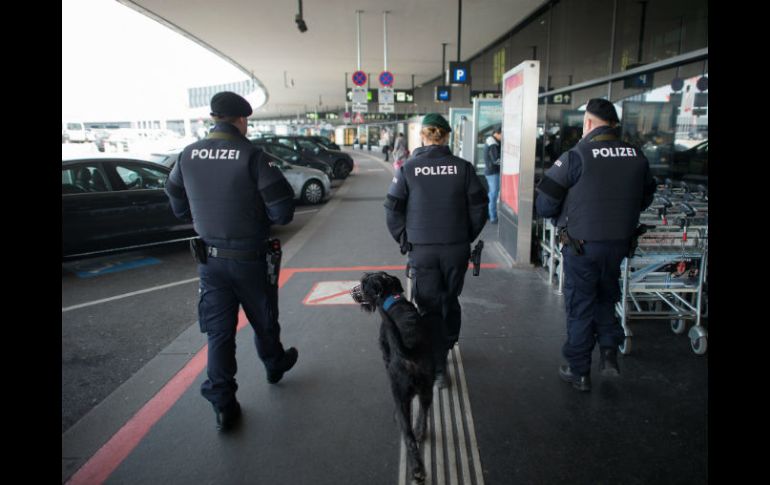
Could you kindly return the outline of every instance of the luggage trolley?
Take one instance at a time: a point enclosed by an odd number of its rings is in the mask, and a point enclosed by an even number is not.
[[[557,294],[562,294],[563,290],[563,269],[561,249],[561,244],[558,239],[558,229],[555,227],[551,218],[546,218],[543,225],[543,231],[540,243],[541,249],[541,260],[548,273],[548,285],[553,284],[554,275],[557,279]]]
[[[684,333],[687,321],[691,319],[695,323],[688,333],[693,351],[700,356],[707,350],[707,332],[701,323],[701,314],[704,282],[707,269],[708,235],[708,226],[700,224],[700,220],[689,216],[691,212],[683,208],[686,213],[683,225],[657,226],[639,237],[639,244],[632,258],[625,258],[621,265],[621,299],[616,305],[616,312],[624,329],[625,339],[618,349],[625,355],[631,353],[633,335],[628,322],[633,319],[670,319],[672,332],[679,334]]]

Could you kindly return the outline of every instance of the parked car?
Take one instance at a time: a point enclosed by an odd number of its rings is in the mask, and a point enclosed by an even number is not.
[[[328,163],[332,166],[334,178],[343,179],[347,177],[354,168],[354,163],[352,157],[343,151],[331,150],[305,137],[299,136],[270,136],[259,139],[273,143],[280,143],[300,152],[304,155],[312,157]]]
[[[301,166],[291,164],[277,156],[267,152],[266,155],[282,172],[285,177],[292,187],[295,193],[295,198],[307,204],[317,204],[327,200],[331,195],[331,182],[328,176],[322,171],[312,168]]]
[[[673,154],[672,174],[674,178],[680,178],[689,182],[708,183],[708,138],[706,140],[688,149],[680,151],[675,151]]]
[[[307,136],[307,138],[320,144],[327,148],[327,149],[340,151],[341,150],[340,146],[333,142],[327,138],[322,136]]]
[[[196,236],[191,223],[179,220],[174,215],[163,189],[170,170],[166,167],[137,157],[121,154],[121,156],[105,156],[95,155],[91,158],[69,159],[62,161],[62,258],[66,259],[171,242]]]
[[[322,161],[316,158],[311,158],[304,154],[285,145],[276,143],[266,142],[261,139],[254,139],[250,141],[255,145],[258,146],[268,153],[272,154],[293,165],[305,166],[319,170],[326,174],[329,178],[333,178],[333,171],[332,166],[329,162]]]
[[[292,187],[295,194],[295,199],[308,204],[318,204],[328,199],[331,195],[331,186],[330,177],[326,174],[332,172],[327,164],[320,164],[325,168],[325,172],[306,166],[297,165],[278,155],[265,151],[269,161],[278,167]],[[155,163],[162,164],[170,170],[175,164],[182,150],[176,150],[171,152],[156,154],[151,154],[149,158]],[[279,144],[279,148],[286,148],[291,156],[296,156],[293,151]]]

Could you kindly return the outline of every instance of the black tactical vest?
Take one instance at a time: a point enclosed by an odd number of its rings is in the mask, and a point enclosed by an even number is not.
[[[582,171],[578,182],[569,189],[558,222],[559,227],[567,227],[568,233],[572,238],[590,241],[623,240],[630,238],[638,223],[645,181],[645,176],[648,165],[645,157],[634,147],[605,134],[592,137],[603,141],[584,140],[572,149],[582,161]]]
[[[179,161],[193,219],[195,231],[206,241],[219,240],[233,240],[242,248],[244,243],[252,240],[256,243],[269,237],[269,227],[262,200],[259,195],[257,183],[253,178],[249,168],[249,160],[258,149],[242,137],[214,131],[209,137],[187,147],[182,153]]]
[[[415,150],[414,156],[408,160],[402,168],[409,192],[406,215],[406,230],[409,242],[415,244],[449,244],[469,242],[469,219],[467,203],[467,177],[476,176],[470,163],[452,155],[447,146],[430,146]]]

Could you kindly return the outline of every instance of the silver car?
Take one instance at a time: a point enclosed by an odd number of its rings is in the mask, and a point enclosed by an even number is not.
[[[264,152],[281,171],[294,190],[296,199],[308,204],[318,204],[328,199],[331,195],[331,183],[329,178],[326,174],[319,170],[307,167],[291,164],[274,155]]]
[[[295,198],[307,204],[318,204],[330,198],[331,194],[331,183],[329,177],[322,171],[308,167],[298,165],[294,165],[279,157],[270,153],[263,152],[281,171],[294,190]],[[172,169],[181,151],[181,149],[169,152],[151,154],[148,158],[152,161]]]

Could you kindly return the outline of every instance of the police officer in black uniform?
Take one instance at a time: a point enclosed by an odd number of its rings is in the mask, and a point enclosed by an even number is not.
[[[200,278],[199,322],[201,330],[208,335],[208,356],[207,379],[202,385],[200,393],[215,406],[217,429],[225,432],[240,419],[241,409],[235,395],[237,390],[235,348],[236,328],[240,303],[254,331],[257,351],[266,369],[268,383],[277,383],[297,361],[298,353],[294,347],[284,351],[280,338],[277,283],[268,274],[268,241],[271,224],[287,224],[292,221],[294,212],[293,190],[280,171],[244,136],[247,132],[247,117],[252,114],[252,107],[243,97],[231,92],[219,92],[211,98],[211,115],[216,124],[206,138],[188,146],[183,150],[167,181],[166,188],[174,214],[180,219],[193,221],[195,230],[200,237],[195,246]]]
[[[620,140],[617,114],[613,104],[606,100],[595,98],[587,103],[583,124],[584,135],[577,145],[562,155],[545,173],[537,188],[536,209],[539,216],[555,218],[561,237],[565,279],[564,290],[567,318],[567,340],[561,352],[569,364],[559,368],[560,377],[581,391],[590,391],[591,355],[597,341],[600,348],[600,374],[607,376],[618,376],[617,349],[624,339],[624,331],[615,316],[615,304],[620,298],[620,264],[629,251],[630,241],[637,227],[640,213],[652,203],[655,186],[648,161],[639,149]]]
[[[452,155],[447,144],[450,126],[440,114],[432,113],[423,117],[421,135],[423,145],[413,151],[412,155],[397,172],[389,189],[385,204],[388,229],[395,240],[401,244],[402,253],[409,251],[408,262],[414,281],[414,298],[423,318],[428,320],[431,329],[436,370],[436,382],[439,387],[447,387],[445,368],[449,349],[458,341],[461,323],[461,309],[458,299],[462,289],[470,255],[470,245],[479,235],[487,220],[487,195],[472,165],[467,161]]]

